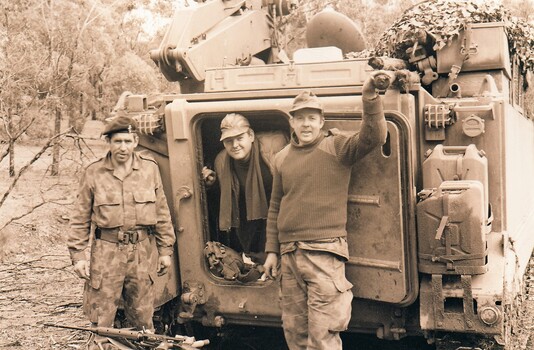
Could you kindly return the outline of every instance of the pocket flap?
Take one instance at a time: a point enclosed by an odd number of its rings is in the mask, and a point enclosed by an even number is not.
[[[156,279],[155,274],[150,272],[149,271],[148,276],[150,281],[150,285],[153,285],[155,283]]]
[[[339,292],[345,292],[349,290],[353,287],[353,284],[347,280],[345,276],[342,276],[342,277],[335,279],[334,278],[334,283]]]
[[[154,191],[137,191],[135,192],[134,193],[134,199],[136,203],[142,203],[155,202],[156,200],[156,195]]]
[[[92,288],[97,290],[100,289],[102,278],[102,274],[98,271],[91,271],[90,278],[90,285]]]
[[[95,206],[108,205],[120,205],[122,200],[122,197],[120,193],[108,192],[96,192],[94,198],[94,204]]]

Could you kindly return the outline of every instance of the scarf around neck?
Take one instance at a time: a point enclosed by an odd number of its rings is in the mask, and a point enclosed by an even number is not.
[[[239,227],[239,181],[234,169],[234,160],[224,151],[221,174],[218,174],[221,189],[219,219],[219,230],[227,231],[234,227]],[[245,186],[245,195],[247,219],[248,221],[260,219],[265,219],[267,216],[268,206],[260,164],[261,156],[259,148],[259,142],[255,141],[252,146]]]

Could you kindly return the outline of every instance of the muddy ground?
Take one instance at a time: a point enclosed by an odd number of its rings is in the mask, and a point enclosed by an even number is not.
[[[65,144],[61,152],[61,161],[60,177],[49,176],[50,151],[46,152],[21,178],[0,210],[0,228],[10,220],[37,207],[29,214],[12,222],[0,230],[0,350],[39,349],[84,349],[89,335],[80,331],[68,331],[44,326],[45,322],[69,325],[87,325],[87,321],[82,314],[81,307],[83,283],[73,273],[64,240],[68,227],[68,219],[76,191],[80,167],[91,159],[103,155],[106,146],[99,140],[89,140],[82,148],[85,157],[80,158],[80,148]],[[419,339],[409,339],[401,343],[377,341],[373,337],[345,335],[345,349],[432,349]],[[519,349],[534,350],[534,297],[524,303],[522,335]],[[283,344],[283,338],[280,332],[270,330],[261,333],[264,338],[257,341],[248,340],[246,345],[231,338],[225,340],[226,348],[237,350],[242,349],[266,349],[265,344]],[[16,164],[17,170],[27,163],[41,148],[35,145],[23,145],[16,148]],[[12,181],[7,175],[7,158],[0,165],[0,196],[7,190]],[[269,349],[282,349],[283,345],[272,345]],[[256,330],[253,335],[261,334]]]

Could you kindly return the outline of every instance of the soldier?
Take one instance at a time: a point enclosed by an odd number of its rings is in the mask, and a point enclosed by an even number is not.
[[[230,247],[240,252],[244,252],[257,262],[263,264],[265,257],[265,226],[272,185],[272,177],[271,170],[274,154],[287,144],[287,138],[273,135],[270,143],[264,142],[260,147],[260,142],[250,125],[249,121],[242,115],[235,113],[229,113],[221,122],[221,138],[224,148],[217,156],[215,160],[215,172],[205,167],[202,172],[207,186],[212,186],[218,179],[220,190],[219,230],[229,232],[229,243]]]
[[[152,289],[156,273],[163,276],[171,264],[175,236],[166,199],[164,193],[157,163],[151,158],[133,151],[138,144],[136,121],[128,117],[119,116],[107,124],[103,133],[109,145],[109,151],[105,157],[89,165],[86,169],[80,182],[76,205],[71,220],[71,231],[67,239],[69,250],[76,275],[86,280],[84,299],[84,311],[93,324],[100,327],[112,327],[121,296],[124,301],[124,308],[127,321],[135,328],[153,330],[153,312],[154,294]],[[86,257],[85,251],[89,242],[91,225],[94,225],[95,233],[92,243],[90,264]]]
[[[374,148],[384,143],[386,139],[386,125],[380,97],[376,92],[373,78],[366,80],[363,90],[363,123],[359,134],[348,136],[329,133],[326,137],[322,132],[324,121],[323,108],[319,99],[311,91],[304,91],[295,98],[291,112],[290,124],[294,131],[289,145],[277,154],[275,158],[272,195],[268,214],[266,247],[267,257],[264,266],[267,277],[277,277],[278,254],[281,254],[281,270],[282,318],[285,337],[290,350],[342,350],[342,345],[339,332],[347,329],[351,314],[352,284],[345,278],[345,263],[349,258],[346,227],[347,199],[351,167]]]

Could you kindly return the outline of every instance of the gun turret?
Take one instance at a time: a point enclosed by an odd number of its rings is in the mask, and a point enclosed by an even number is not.
[[[277,33],[273,28],[277,17],[287,14],[297,4],[292,0],[211,0],[194,6],[178,9],[158,49],[152,50],[150,54],[152,60],[156,63],[168,81],[192,81],[193,85],[204,81],[206,68],[272,62],[273,51],[276,41],[273,37]]]

